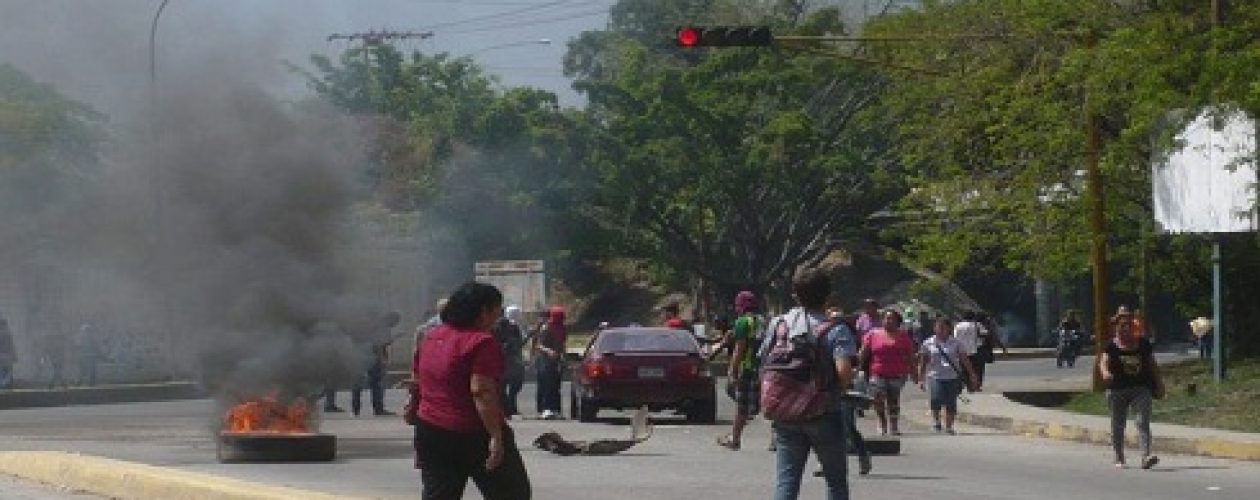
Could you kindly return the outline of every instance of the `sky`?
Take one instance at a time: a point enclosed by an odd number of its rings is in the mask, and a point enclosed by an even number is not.
[[[556,92],[564,105],[579,106],[584,102],[561,72],[561,61],[568,41],[583,31],[604,28],[611,0],[170,0],[159,21],[155,47],[158,82],[161,86],[163,68],[228,57],[255,82],[278,94],[299,94],[305,90],[303,79],[285,69],[284,60],[305,65],[313,52],[334,56],[350,46],[348,41],[328,41],[328,36],[373,30],[433,31],[432,39],[401,42],[403,49],[472,55],[492,73],[500,76],[504,86],[532,86]],[[161,0],[0,0],[0,63],[11,63],[67,94],[109,113],[125,112],[147,96],[149,69],[149,27]]]

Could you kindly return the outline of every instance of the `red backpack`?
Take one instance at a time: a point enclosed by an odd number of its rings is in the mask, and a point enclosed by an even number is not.
[[[772,342],[762,361],[760,400],[763,415],[771,421],[798,422],[811,420],[820,416],[827,410],[830,394],[837,385],[837,376],[827,353],[828,333],[837,324],[833,321],[825,321],[812,328],[814,335],[811,340],[803,336],[789,337],[790,329],[784,318],[780,317],[775,325]],[[809,321],[808,315],[804,313],[805,321]]]

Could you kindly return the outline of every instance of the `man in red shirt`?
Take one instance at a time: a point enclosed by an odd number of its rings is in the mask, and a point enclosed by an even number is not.
[[[664,315],[663,326],[667,328],[683,330],[690,330],[687,322],[680,317],[680,305],[676,302],[671,302],[662,307]]]

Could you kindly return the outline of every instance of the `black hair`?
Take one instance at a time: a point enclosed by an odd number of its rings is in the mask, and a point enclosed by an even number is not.
[[[831,284],[829,276],[823,271],[810,269],[802,272],[793,280],[792,290],[801,306],[807,309],[823,309],[831,292]]]
[[[953,323],[947,316],[941,315],[936,318],[933,325],[939,325],[943,324],[948,328],[952,329]]]
[[[964,310],[961,316],[964,321],[977,321],[977,313],[972,310]]]
[[[901,313],[893,309],[887,309],[882,315],[885,316],[892,315],[896,317],[899,326],[905,324],[904,319]]]
[[[503,295],[497,288],[491,285],[477,282],[468,282],[456,289],[450,296],[440,313],[440,318],[442,322],[458,328],[468,329],[475,326],[477,320],[484,311],[502,308]]]

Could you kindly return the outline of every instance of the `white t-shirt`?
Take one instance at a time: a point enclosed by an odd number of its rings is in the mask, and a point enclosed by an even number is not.
[[[988,332],[978,323],[973,321],[963,321],[956,324],[953,331],[953,336],[960,344],[964,353],[969,356],[977,353],[980,342],[980,336]]]
[[[957,380],[964,369],[961,363],[961,358],[964,354],[961,343],[957,338],[951,336],[940,342],[935,335],[925,340],[920,348],[920,354],[928,360],[926,375],[929,379],[942,380]],[[949,360],[953,367],[948,364],[942,355],[942,351],[949,356]]]

